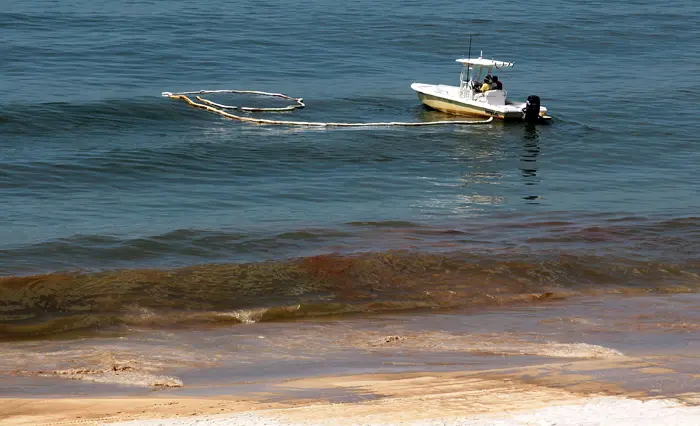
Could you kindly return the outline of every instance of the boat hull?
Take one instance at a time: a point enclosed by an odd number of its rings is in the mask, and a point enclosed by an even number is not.
[[[420,101],[428,107],[451,114],[485,117],[492,117],[496,119],[508,121],[524,121],[524,111],[529,105],[525,102],[513,102],[505,99],[505,92],[494,90],[476,96],[472,99],[468,99],[462,96],[460,88],[455,86],[414,83],[410,86],[417,94]],[[540,105],[539,122],[545,122],[552,118],[547,115],[547,108]]]
[[[417,92],[419,100],[425,105],[431,108],[444,112],[459,115],[465,115],[485,117],[492,117],[503,120],[522,120],[522,113],[518,111],[504,112],[495,110],[486,105],[481,106],[444,98],[421,92]]]

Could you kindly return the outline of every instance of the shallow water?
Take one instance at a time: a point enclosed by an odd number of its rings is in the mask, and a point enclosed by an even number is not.
[[[678,396],[697,391],[700,336],[700,297],[695,295],[582,297],[572,300],[475,310],[453,309],[440,314],[414,313],[332,317],[288,322],[250,324],[234,328],[211,327],[162,331],[136,327],[126,336],[31,342],[5,343],[0,371],[4,372],[0,395],[114,395],[205,396],[258,394],[269,400],[318,396],[313,391],[284,386],[285,381],[312,376],[447,371],[483,372],[478,377],[509,376],[518,380],[573,390],[589,389],[628,394]],[[154,380],[154,375],[179,378],[184,386],[173,388],[133,386],[134,379]],[[362,392],[323,396],[340,402],[362,397]],[[72,381],[60,376],[67,368],[77,372]],[[104,376],[117,366],[121,375]],[[106,383],[91,382],[106,377]]]

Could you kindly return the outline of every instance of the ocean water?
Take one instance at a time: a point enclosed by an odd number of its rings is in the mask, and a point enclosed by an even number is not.
[[[233,324],[348,313],[454,308],[503,303],[615,292],[696,292],[700,286],[700,162],[698,106],[700,101],[699,3],[683,0],[652,4],[637,1],[597,2],[490,1],[477,3],[396,1],[197,1],[128,2],[35,0],[28,2],[0,1],[0,92],[0,275],[0,339],[41,339],[61,333],[146,325],[153,327],[207,323]],[[161,97],[161,92],[212,89],[263,90],[304,98],[307,108],[292,113],[251,115],[276,119],[360,122],[449,120],[456,118],[424,108],[410,88],[411,82],[457,84],[460,68],[453,59],[466,56],[471,33],[473,53],[516,63],[500,76],[511,99],[539,95],[555,120],[548,126],[494,123],[486,125],[403,128],[314,129],[240,123]],[[231,104],[282,106],[283,101],[222,94],[215,99]]]

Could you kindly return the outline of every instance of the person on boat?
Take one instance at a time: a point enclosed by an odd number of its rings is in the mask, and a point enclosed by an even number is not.
[[[503,86],[502,82],[497,78],[499,77],[495,76],[496,75],[492,76],[492,82],[491,87],[492,85],[492,90],[503,90]]]
[[[491,84],[491,77],[488,75],[487,75],[484,80],[484,82],[481,86],[480,91],[483,93],[492,89]]]

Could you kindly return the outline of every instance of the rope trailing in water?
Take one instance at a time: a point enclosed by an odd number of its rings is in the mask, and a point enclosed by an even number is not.
[[[304,107],[303,98],[295,98],[279,93],[273,93],[257,91],[231,90],[202,90],[198,91],[173,93],[169,92],[162,92],[162,96],[177,100],[181,100],[193,107],[203,109],[227,118],[251,123],[296,126],[325,127],[369,127],[392,126],[420,126],[443,125],[474,125],[491,123],[493,117],[483,120],[470,121],[466,120],[415,122],[391,122],[357,123],[317,122],[272,120],[237,115],[229,113],[225,110],[238,110],[248,112],[274,112],[291,111]],[[203,94],[220,94],[222,93],[251,94],[265,96],[278,97],[296,102],[295,104],[279,108],[259,108],[232,106],[217,103],[199,96]],[[195,97],[200,103],[194,101],[187,95],[199,95]]]

